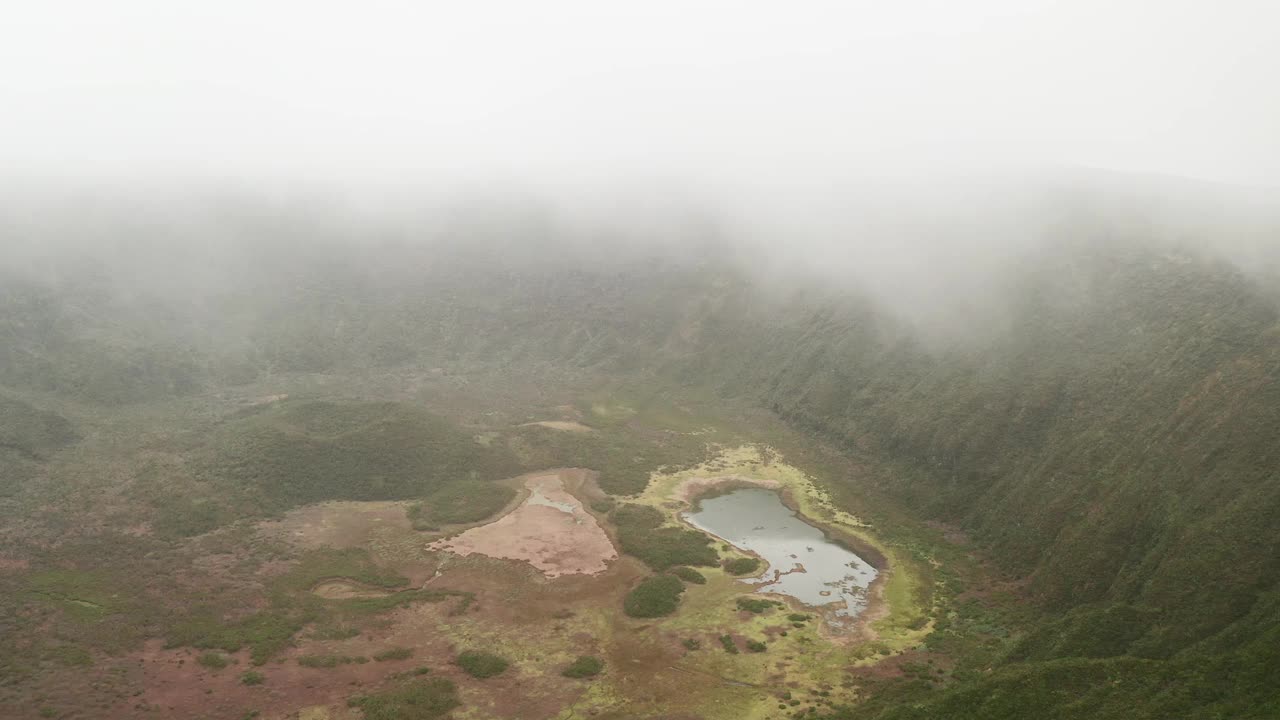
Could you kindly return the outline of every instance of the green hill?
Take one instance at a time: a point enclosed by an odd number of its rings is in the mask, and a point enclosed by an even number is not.
[[[397,403],[286,402],[280,407],[231,422],[215,434],[202,469],[203,477],[264,499],[270,508],[284,508],[325,500],[390,500],[418,498],[454,480],[494,480],[520,472],[513,456],[502,446],[485,447],[451,422],[421,410]]]

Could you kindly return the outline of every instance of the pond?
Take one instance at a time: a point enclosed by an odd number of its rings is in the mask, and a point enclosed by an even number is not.
[[[776,491],[756,488],[744,488],[701,501],[698,510],[683,514],[687,522],[737,547],[757,554],[769,564],[762,578],[745,580],[755,585],[757,591],[784,594],[823,611],[830,625],[847,626],[867,606],[866,590],[878,574],[874,567],[848,549],[827,539],[822,531],[804,521],[784,504]]]

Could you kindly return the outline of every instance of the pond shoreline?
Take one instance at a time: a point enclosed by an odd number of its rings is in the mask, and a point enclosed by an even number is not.
[[[761,555],[690,521],[685,514],[700,512],[702,501],[721,497],[742,489],[755,489],[773,492],[784,507],[799,521],[820,532],[824,540],[853,554],[876,571],[876,576],[865,588],[865,605],[851,620],[847,627],[833,627],[821,605],[812,605],[786,593],[755,589],[756,594],[782,600],[794,609],[813,611],[822,619],[820,630],[824,638],[842,644],[859,638],[874,639],[878,636],[869,624],[888,615],[884,587],[892,570],[885,554],[864,539],[841,528],[827,524],[804,513],[793,488],[772,480],[763,480],[740,475],[727,476],[688,478],[675,489],[673,496],[684,504],[684,508],[673,514],[682,525],[695,529],[732,546],[736,551],[760,559],[765,566],[758,574],[746,577],[762,579],[771,566]],[[789,569],[776,577],[795,572]]]

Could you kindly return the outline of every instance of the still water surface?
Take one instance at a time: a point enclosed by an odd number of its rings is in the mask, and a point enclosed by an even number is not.
[[[783,504],[777,492],[756,488],[746,488],[701,501],[698,511],[683,514],[687,522],[740,548],[754,552],[769,564],[762,578],[746,581],[755,584],[757,591],[784,594],[822,610],[830,623],[840,626],[849,624],[866,606],[866,590],[878,573],[872,566],[849,550],[828,540],[821,530],[807,523]]]

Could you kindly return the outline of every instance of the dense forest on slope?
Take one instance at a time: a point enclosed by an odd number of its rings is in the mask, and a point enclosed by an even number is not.
[[[409,366],[538,364],[654,378],[701,387],[768,407],[795,426],[875,462],[877,485],[921,518],[943,520],[968,530],[1009,576],[1023,578],[1043,615],[991,672],[940,694],[915,694],[909,684],[868,704],[888,717],[1263,717],[1280,711],[1275,681],[1264,673],[1280,665],[1280,327],[1274,291],[1222,261],[1158,245],[1126,242],[1054,244],[1023,257],[1008,290],[1007,315],[974,319],[965,342],[935,342],[877,301],[818,283],[797,290],[707,257],[676,262],[656,258],[627,268],[523,266],[483,253],[452,264],[414,247],[387,247],[371,258],[365,250],[323,245],[306,258],[281,254],[239,274],[234,285],[198,297],[122,295],[100,275],[80,269],[38,279],[13,273],[0,287],[0,453],[8,486],[77,437],[59,409],[93,412],[228,387],[275,373],[320,373]],[[238,452],[260,453],[265,442],[292,456],[313,459],[350,443],[381,442],[388,426],[433,424],[430,417],[402,417],[385,408],[345,429],[306,427],[296,405],[264,419],[249,416],[213,439]],[[268,500],[282,507],[329,497],[408,498],[396,477],[440,455],[390,456],[371,450],[383,464],[372,489],[343,489],[284,486]],[[492,475],[514,467],[510,458],[484,456]]]

